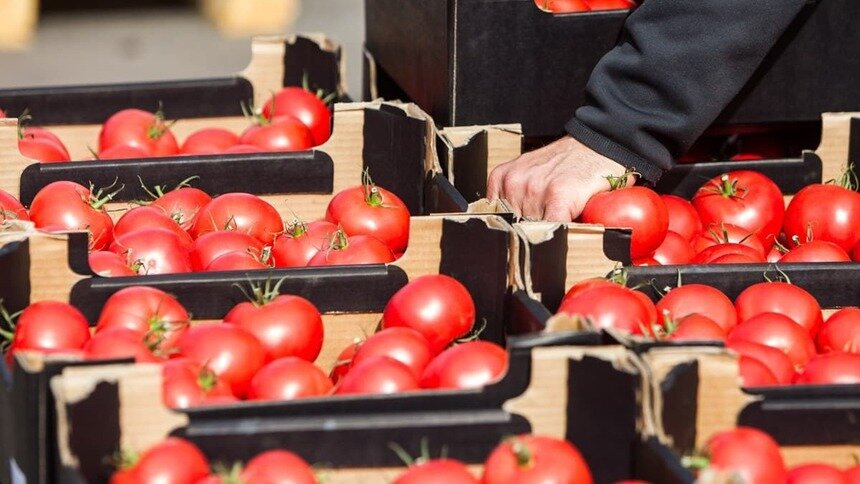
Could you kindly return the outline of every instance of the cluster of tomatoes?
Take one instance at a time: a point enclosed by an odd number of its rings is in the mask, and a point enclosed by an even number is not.
[[[750,387],[792,384],[860,384],[860,307],[843,308],[824,321],[821,308],[815,298],[801,287],[785,282],[765,282],[748,287],[733,302],[719,290],[707,285],[695,284],[683,285],[670,290],[655,304],[643,293],[603,279],[592,279],[575,284],[566,294],[558,312],[581,317],[597,328],[612,328],[632,334],[672,341],[721,341],[740,355],[739,366],[744,385]]]
[[[394,480],[394,484],[417,484],[433,482],[444,482],[450,484],[505,484],[513,482],[561,482],[569,484],[589,484],[593,482],[589,468],[577,449],[567,441],[544,436],[520,435],[505,440],[492,451],[484,464],[484,471],[480,480],[461,462],[449,458],[430,459],[426,456],[414,460],[402,455],[410,467]],[[270,483],[313,484],[326,481],[324,473],[319,480],[312,467],[300,457],[286,450],[272,450],[261,453],[243,465],[236,463],[232,467],[214,466],[216,470],[212,471],[203,453],[191,443],[179,438],[170,438],[146,450],[141,456],[129,456],[112,477],[111,484],[131,484],[141,482],[169,482],[173,484],[237,484]]]
[[[592,11],[621,10],[631,9],[636,7],[637,3],[632,0],[534,0],[536,5],[542,10],[554,13],[576,13]]]
[[[90,189],[73,182],[61,181],[51,183],[37,193],[28,212],[14,197],[0,190],[0,208],[5,219],[31,220],[39,230],[50,232],[85,230],[90,234],[90,267],[101,276],[123,276],[210,271],[246,270],[329,265],[388,263],[401,256],[408,245],[410,217],[407,207],[397,196],[367,180],[366,184],[345,189],[334,196],[328,206],[325,219],[307,223],[297,220],[285,227],[277,210],[265,200],[247,193],[230,193],[213,197],[199,189],[183,186],[166,193],[156,190],[154,202],[127,210],[115,223],[104,207],[114,194],[93,193]]]
[[[104,122],[100,133],[98,151],[94,159],[106,160],[229,153],[240,153],[302,151],[325,143],[331,135],[331,112],[325,100],[321,99],[318,94],[299,87],[287,87],[276,93],[264,106],[260,114],[254,116],[254,123],[239,135],[227,129],[211,127],[198,130],[187,137],[180,146],[162,112],[153,113],[137,109],[125,109],[117,112]],[[19,132],[19,150],[25,157],[45,163],[67,162],[71,159],[65,144],[52,132],[43,128],[22,126]],[[21,120],[28,119],[26,113]],[[5,117],[0,110],[0,117]]]
[[[685,457],[685,463],[696,470],[711,469],[718,472],[733,473],[739,477],[739,482],[754,483],[772,483],[776,484],[787,483],[851,483],[860,482],[860,464],[843,470],[821,463],[801,464],[789,469],[786,465],[777,443],[766,433],[754,428],[746,427],[737,428],[719,432],[710,436],[701,454]]]
[[[581,217],[582,222],[614,227],[632,228],[631,256],[635,265],[725,264],[779,262],[847,262],[860,260],[860,197],[850,171],[837,183],[809,185],[796,194],[786,208],[782,191],[771,179],[757,172],[744,170],[732,172],[711,179],[698,189],[691,202],[673,195],[659,195],[646,187],[626,186],[627,177],[609,177],[614,190],[594,196],[586,205]]]

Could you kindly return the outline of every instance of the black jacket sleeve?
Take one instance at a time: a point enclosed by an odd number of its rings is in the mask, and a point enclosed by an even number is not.
[[[628,18],[618,45],[598,63],[586,86],[586,101],[566,127],[567,132],[593,150],[637,171],[646,181],[654,183],[672,166],[674,158],[683,154],[735,97],[808,0],[646,0]]]

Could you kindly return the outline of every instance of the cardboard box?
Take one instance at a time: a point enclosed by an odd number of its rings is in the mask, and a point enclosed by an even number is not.
[[[522,123],[526,136],[557,136],[584,100],[584,90],[592,70],[603,55],[615,46],[629,11],[613,11],[555,15],[539,10],[532,0],[487,1],[483,0],[365,0],[366,12],[366,96],[411,100],[426,109],[437,121],[449,127],[479,124]],[[851,0],[819,0],[809,2],[739,95],[717,120],[718,124],[747,124],[815,121],[821,112],[860,109],[860,95],[852,84],[860,68],[860,33],[853,23],[860,14],[860,5]]]

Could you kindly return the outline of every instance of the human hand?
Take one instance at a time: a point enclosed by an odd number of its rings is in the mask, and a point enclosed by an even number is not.
[[[537,150],[525,154],[514,160],[496,167],[489,176],[487,195],[489,199],[504,199],[517,215],[530,219],[540,219],[558,222],[570,222],[578,218],[591,196],[611,189],[606,176],[622,177],[628,172],[625,167],[595,152],[570,136],[565,137]]]

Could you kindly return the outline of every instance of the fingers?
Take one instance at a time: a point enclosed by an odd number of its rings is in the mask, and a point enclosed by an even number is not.
[[[489,200],[495,200],[500,198],[501,192],[502,180],[509,169],[511,163],[509,162],[498,166],[490,173],[487,184],[487,191],[486,195]]]

